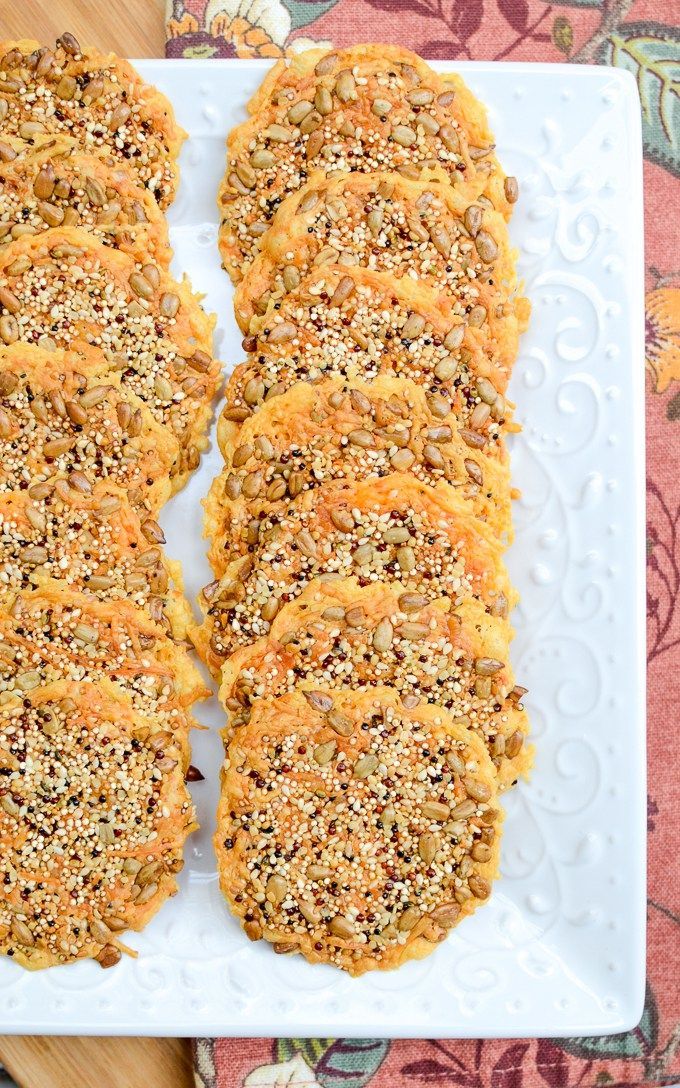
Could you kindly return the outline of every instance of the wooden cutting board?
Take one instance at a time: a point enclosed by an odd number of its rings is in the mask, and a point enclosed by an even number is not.
[[[56,1037],[1,1037],[0,1042],[0,1060],[22,1088],[193,1088],[190,1044],[187,1040]],[[19,3],[0,2],[0,38],[34,38],[50,45],[65,30],[71,31],[84,44],[92,44],[105,51],[112,50],[130,58],[164,55],[164,0],[48,0],[23,0]]]
[[[0,1038],[0,1060],[21,1088],[194,1088],[190,1045],[187,1040],[139,1038],[17,1037]]]

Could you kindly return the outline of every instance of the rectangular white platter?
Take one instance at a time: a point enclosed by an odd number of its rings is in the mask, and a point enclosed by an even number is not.
[[[640,107],[632,76],[604,67],[471,63],[455,65],[488,107],[502,164],[519,179],[521,195],[511,229],[534,319],[524,340],[511,387],[523,432],[513,445],[514,480],[523,493],[515,508],[516,539],[508,560],[523,602],[516,612],[513,657],[519,682],[526,686],[537,754],[533,779],[509,794],[501,876],[490,902],[424,961],[354,980],[331,968],[312,967],[294,957],[276,957],[264,943],[249,943],[219,896],[212,845],[223,718],[215,699],[198,712],[210,731],[194,736],[194,760],[207,778],[193,788],[202,829],[189,842],[179,893],[131,943],[140,953],[109,972],[88,962],[31,975],[6,959],[0,963],[0,1031],[31,1034],[466,1037],[590,1035],[619,1032],[638,1024],[643,1002],[645,939],[645,791],[643,263]],[[187,273],[218,318],[216,349],[228,370],[243,357],[228,282],[218,260],[216,195],[228,131],[244,117],[245,102],[264,74],[265,62],[139,61],[139,71],[170,97],[189,137],[182,153],[182,188],[170,215],[176,274]],[[200,501],[222,464],[214,445],[188,487],[167,506],[163,520],[170,554],[181,559],[191,600],[211,577],[205,558]]]

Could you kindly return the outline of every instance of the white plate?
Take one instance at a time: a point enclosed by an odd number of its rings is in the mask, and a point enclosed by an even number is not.
[[[502,165],[519,178],[521,197],[511,227],[534,316],[511,385],[523,431],[513,450],[514,477],[523,494],[515,509],[516,541],[508,561],[522,597],[513,656],[519,681],[526,686],[538,757],[532,781],[508,795],[502,874],[491,901],[426,960],[354,981],[333,969],[314,967],[247,941],[220,898],[211,843],[221,749],[215,732],[195,736],[194,759],[208,779],[194,788],[202,830],[190,840],[180,893],[132,943],[140,955],[107,972],[88,962],[31,975],[6,959],[0,963],[0,1031],[68,1034],[484,1037],[613,1033],[631,1028],[641,1016],[644,984],[645,913],[644,586],[642,206],[639,101],[631,75],[603,67],[473,63],[456,65],[489,107]],[[182,186],[171,216],[176,274],[186,272],[219,318],[216,348],[228,368],[242,357],[228,282],[217,255],[215,194],[224,166],[224,140],[264,72],[264,62],[139,61],[140,72],[169,95],[190,138],[182,154]],[[163,519],[170,553],[182,559],[191,598],[208,579],[200,500],[222,463],[214,448],[187,489],[168,506]],[[223,724],[215,701],[199,715],[212,728]]]

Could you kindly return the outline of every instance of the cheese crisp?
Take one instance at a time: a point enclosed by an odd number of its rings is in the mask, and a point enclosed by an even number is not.
[[[482,742],[439,707],[405,708],[393,689],[379,687],[363,693],[308,691],[257,704],[249,721],[227,745],[215,842],[222,890],[250,940],[267,939],[279,954],[299,953],[312,963],[331,963],[356,976],[373,969],[389,969],[430,954],[450,930],[488,898],[498,867],[501,815],[496,805],[496,779]]]

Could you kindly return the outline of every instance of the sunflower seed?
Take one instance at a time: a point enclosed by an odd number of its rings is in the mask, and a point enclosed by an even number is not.
[[[439,136],[447,150],[457,154],[460,150],[460,142],[458,134],[455,128],[451,124],[441,125],[439,132]]]
[[[299,286],[300,280],[300,275],[298,269],[292,265],[288,265],[283,270],[282,279],[285,290],[288,292],[295,290]]]
[[[343,939],[352,939],[356,934],[355,928],[350,920],[343,916],[339,915],[333,918],[329,924],[329,930],[333,935]]]
[[[512,204],[518,201],[519,194],[518,182],[515,176],[507,176],[504,181],[504,190],[507,201]]]
[[[417,142],[417,133],[411,128],[405,125],[396,125],[392,130],[391,135],[395,142],[404,147],[410,147]]]
[[[274,123],[268,126],[263,133],[264,137],[275,143],[287,143],[293,141],[294,135],[290,130],[279,124]]]
[[[455,820],[465,819],[473,815],[476,811],[477,806],[475,802],[470,799],[466,799],[453,807],[450,812],[451,817]]]
[[[257,149],[250,155],[250,165],[257,170],[270,168],[276,163],[276,158],[273,153],[266,149]]]
[[[511,759],[518,755],[524,743],[524,738],[521,732],[517,731],[506,739],[505,750],[506,756]]]
[[[457,903],[450,902],[441,904],[434,909],[428,916],[430,918],[447,929],[456,924],[460,913],[460,909]]]
[[[438,836],[434,833],[430,832],[426,832],[420,835],[418,843],[418,852],[421,859],[428,865],[435,859],[440,844]]]
[[[291,107],[287,114],[287,120],[294,125],[298,125],[313,109],[313,105],[311,102],[304,100],[300,100]]]
[[[485,802],[489,800],[492,792],[487,784],[468,776],[463,779],[463,784],[469,797],[479,802]]]
[[[424,329],[426,324],[425,319],[422,315],[415,313],[410,313],[400,330],[400,334],[403,339],[411,340],[420,336]]]
[[[411,105],[422,106],[431,104],[434,99],[434,95],[432,91],[426,89],[412,90],[406,94],[406,99]]]
[[[10,927],[13,934],[20,943],[32,947],[35,943],[35,938],[32,932],[26,923],[14,915],[11,921]]]
[[[21,308],[21,303],[17,297],[9,288],[0,286],[0,305],[6,309],[12,315],[18,312]]]
[[[62,48],[69,56],[76,57],[81,53],[81,48],[77,38],[72,33],[67,31],[62,33],[57,40],[56,44]]]
[[[313,753],[313,757],[316,763],[323,767],[331,761],[336,750],[337,746],[335,741],[330,741],[316,746]]]
[[[304,691],[303,694],[306,700],[312,708],[322,713],[326,713],[332,710],[333,704],[332,698],[326,693],[316,690]]]
[[[327,718],[328,723],[333,730],[340,736],[347,737],[353,733],[353,727],[351,719],[335,709],[328,710]]]
[[[362,780],[370,776],[378,768],[378,757],[373,753],[369,753],[359,758],[355,764],[353,770],[353,778]]]
[[[491,890],[490,883],[482,877],[477,875],[474,875],[469,878],[468,883],[470,890],[476,898],[484,900],[490,896]]]
[[[145,885],[137,896],[135,902],[140,905],[142,905],[154,898],[158,891],[158,885],[155,881]]]
[[[342,70],[339,74],[336,80],[334,91],[341,102],[346,102],[353,101],[357,99],[356,83],[352,74],[349,70]]]
[[[358,546],[352,554],[352,559],[355,564],[360,567],[369,564],[373,557],[373,546],[367,543]]]
[[[386,543],[391,545],[398,544],[404,544],[411,539],[410,531],[404,526],[394,526],[386,529],[383,533],[383,539]]]
[[[487,231],[479,230],[475,239],[475,243],[477,251],[482,261],[487,264],[493,263],[498,254],[498,248],[497,244],[493,238]]]
[[[408,905],[400,916],[397,922],[397,929],[401,932],[410,932],[415,926],[422,916],[421,910],[412,905]]]
[[[394,632],[392,624],[388,617],[383,617],[375,628],[372,639],[372,644],[375,650],[380,653],[386,652],[392,645]]]
[[[288,892],[288,885],[286,880],[281,876],[277,874],[273,874],[268,880],[266,886],[266,898],[272,904],[277,905],[284,900]]]
[[[283,322],[274,326],[267,335],[268,342],[274,344],[281,344],[289,342],[297,335],[297,327],[290,322]]]
[[[315,92],[314,105],[319,114],[323,116],[327,116],[332,112],[333,106],[332,96],[328,89],[320,85]]]

